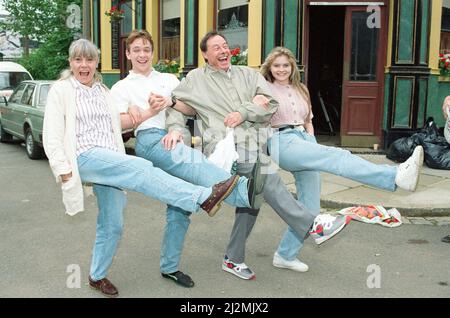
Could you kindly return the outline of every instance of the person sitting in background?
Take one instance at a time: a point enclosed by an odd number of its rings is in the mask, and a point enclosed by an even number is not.
[[[450,95],[445,98],[442,108],[443,114],[443,115],[446,120],[446,127],[444,127],[444,132],[447,142],[450,143],[450,120],[449,116],[450,112]],[[442,242],[449,243],[450,243],[450,235],[448,235],[442,238]]]

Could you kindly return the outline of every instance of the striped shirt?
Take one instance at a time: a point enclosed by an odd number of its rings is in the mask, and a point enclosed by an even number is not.
[[[114,151],[118,151],[117,145],[114,135],[112,122],[109,110],[108,110],[104,93],[104,89],[101,84],[97,82],[90,87],[84,85],[72,78],[76,88],[76,156],[94,147],[101,147]]]

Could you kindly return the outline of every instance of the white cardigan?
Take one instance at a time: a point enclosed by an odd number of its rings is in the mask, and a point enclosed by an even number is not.
[[[43,145],[49,161],[50,167],[56,179],[57,184],[62,181],[60,175],[72,172],[72,178],[68,181],[61,184],[64,205],[66,209],[66,213],[72,216],[84,210],[84,200],[83,189],[76,158],[76,109],[75,86],[70,79],[58,80],[53,84],[48,94],[43,126]],[[120,114],[115,106],[108,89],[104,85],[106,101],[110,111],[117,146],[120,152],[125,153],[125,150],[121,133]]]

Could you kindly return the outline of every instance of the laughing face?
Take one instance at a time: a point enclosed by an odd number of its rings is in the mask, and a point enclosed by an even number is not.
[[[273,62],[270,68],[270,70],[276,83],[284,85],[290,84],[290,77],[292,73],[292,66],[287,56],[285,55],[279,55]]]
[[[206,52],[202,52],[203,57],[207,60],[209,65],[218,70],[228,71],[231,65],[231,53],[228,45],[225,39],[221,35],[216,35],[207,40],[207,48]]]
[[[84,85],[88,86],[92,86],[93,80],[98,63],[98,60],[90,57],[77,56],[70,60],[70,68],[75,77],[78,81]]]
[[[148,75],[151,71],[152,67],[153,53],[153,49],[150,42],[146,39],[142,38],[138,38],[130,44],[130,49],[126,51],[127,59],[131,61],[132,65],[132,70],[136,73],[144,75]]]

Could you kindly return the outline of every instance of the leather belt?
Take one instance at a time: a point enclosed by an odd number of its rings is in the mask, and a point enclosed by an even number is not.
[[[289,125],[285,126],[278,128],[278,131],[281,132],[288,129],[297,129],[301,131],[304,131],[305,130],[303,126],[304,125]]]

